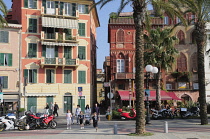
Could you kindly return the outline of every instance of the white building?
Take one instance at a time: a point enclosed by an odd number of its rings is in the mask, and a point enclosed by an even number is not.
[[[206,87],[206,99],[207,103],[210,103],[210,53],[206,53],[208,54],[205,54],[205,71]],[[208,23],[206,24],[207,34],[207,40],[206,47],[206,51],[210,50],[210,23]]]

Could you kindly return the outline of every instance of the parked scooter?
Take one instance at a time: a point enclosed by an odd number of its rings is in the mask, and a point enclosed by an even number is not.
[[[132,108],[131,110],[130,108],[130,112],[123,112],[122,109],[118,109],[118,112],[121,112],[121,118],[122,120],[129,119],[135,119],[136,117],[136,110]]]
[[[57,124],[57,122],[53,119],[55,118],[54,115],[51,115],[38,117],[34,114],[30,112],[26,112],[27,119],[26,120],[26,124],[29,125],[29,129],[43,128],[45,129],[49,127],[54,128],[52,129],[56,128]]]
[[[189,109],[185,108],[180,108],[180,114],[181,118],[194,117],[198,117],[199,115],[200,110],[199,107],[193,107]]]

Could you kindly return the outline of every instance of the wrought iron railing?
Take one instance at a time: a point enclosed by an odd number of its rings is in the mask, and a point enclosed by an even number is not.
[[[45,64],[56,64],[56,58],[45,58]]]

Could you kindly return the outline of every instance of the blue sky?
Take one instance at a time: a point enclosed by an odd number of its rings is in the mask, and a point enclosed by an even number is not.
[[[103,67],[103,63],[105,59],[105,56],[109,56],[109,52],[108,35],[108,24],[109,14],[112,12],[117,12],[118,8],[119,8],[119,4],[120,0],[116,0],[112,2],[111,2],[106,5],[101,9],[97,8],[98,10],[98,15],[100,23],[100,27],[97,28],[97,48],[98,46],[97,53],[97,67],[98,69],[102,69]],[[8,9],[10,9],[12,4],[11,0],[4,0],[5,4],[6,4]],[[128,6],[122,11],[125,12],[132,12],[132,8],[129,6]],[[96,0],[97,3],[98,0]]]

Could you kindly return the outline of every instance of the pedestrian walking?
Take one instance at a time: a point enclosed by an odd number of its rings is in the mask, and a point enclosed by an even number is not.
[[[80,123],[80,128],[83,129],[84,129],[84,115],[82,111],[80,111],[80,114],[78,116]]]
[[[55,102],[54,107],[54,113],[53,111],[54,116],[56,113],[58,118],[58,112],[57,111],[59,108],[58,104]]]
[[[97,112],[96,113],[99,118],[100,112],[100,108],[99,108],[97,103],[95,103],[95,105],[93,109],[93,113]]]
[[[75,118],[74,113],[72,113],[71,122],[71,124],[74,124],[74,116]]]
[[[72,115],[70,110],[67,110],[66,116],[67,124],[67,129],[71,129],[71,119]]]
[[[85,125],[90,125],[91,117],[91,109],[88,104],[87,104],[85,108]]]
[[[45,112],[45,114],[49,115],[49,107],[48,103],[46,103]]]
[[[98,117],[96,112],[94,112],[92,118],[93,122],[93,126],[96,130],[96,133],[98,129],[98,125],[99,117]]]
[[[78,115],[79,115],[81,110],[80,105],[79,106],[78,104],[75,112],[75,116],[77,119],[77,124],[79,124],[79,119]]]
[[[51,102],[50,107],[50,114],[52,115],[54,111],[54,106],[53,102]]]

